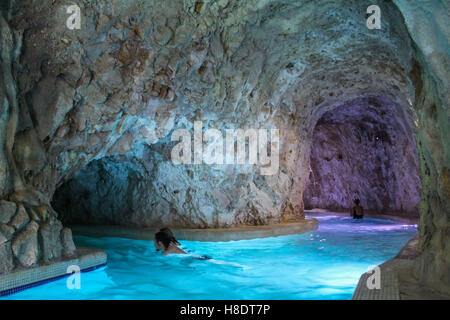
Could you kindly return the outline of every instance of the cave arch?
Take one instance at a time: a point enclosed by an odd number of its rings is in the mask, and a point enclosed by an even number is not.
[[[91,161],[73,177],[56,189],[51,204],[59,213],[60,220],[66,225],[82,224],[97,225],[108,225],[112,224],[133,225],[135,214],[139,209],[139,199],[132,195],[138,190],[148,190],[147,197],[152,190],[146,188],[149,181],[145,178],[146,168],[132,159],[121,156],[113,156]]]
[[[319,208],[347,212],[355,198],[359,198],[366,212],[377,214],[393,214],[399,216],[418,218],[418,204],[420,200],[421,186],[419,175],[418,155],[415,136],[416,132],[413,115],[403,111],[404,107],[396,105],[390,100],[382,97],[367,96],[350,101],[323,113],[313,129],[310,157],[310,172],[309,181],[304,194],[305,209]]]
[[[418,144],[423,195],[420,210],[420,257],[417,264],[419,279],[445,292],[450,292],[449,253],[450,172],[449,103],[450,99],[449,62],[448,6],[445,1],[397,0],[380,2],[383,15],[382,31],[371,32],[360,22],[369,1],[325,1],[319,5],[310,1],[235,1],[225,10],[211,10],[206,2],[201,15],[191,16],[181,2],[173,2],[171,9],[156,8],[147,0],[138,11],[125,3],[113,15],[122,17],[114,25],[109,23],[111,12],[93,3],[85,17],[89,27],[69,35],[61,26],[67,18],[63,9],[56,16],[54,3],[33,8],[32,2],[6,1],[2,6],[0,28],[5,36],[0,39],[4,60],[1,66],[0,94],[10,109],[0,120],[2,130],[0,160],[0,198],[20,204],[46,205],[56,185],[91,161],[112,153],[110,146],[117,142],[145,136],[149,143],[155,143],[172,129],[177,117],[207,119],[209,115],[221,114],[221,119],[245,122],[256,112],[260,116],[257,121],[276,124],[293,132],[283,138],[286,143],[279,184],[235,172],[228,175],[229,185],[242,185],[243,189],[230,191],[214,188],[224,175],[218,174],[211,184],[196,185],[203,191],[193,196],[201,208],[203,199],[220,200],[221,208],[238,207],[239,211],[227,210],[227,216],[218,216],[212,206],[208,206],[198,223],[204,227],[240,223],[277,222],[279,217],[270,214],[275,211],[299,216],[303,189],[305,172],[309,158],[308,145],[295,142],[300,138],[307,142],[309,131],[293,122],[315,122],[311,114],[326,112],[322,105],[332,99],[343,101],[372,89],[377,92],[384,88],[369,86],[381,82],[391,89],[391,96],[405,95],[413,100],[410,105],[417,110],[419,127]],[[290,104],[291,88],[301,85],[303,95]],[[182,177],[196,175],[206,180],[210,171],[194,172],[187,168]],[[260,216],[251,220],[242,213],[248,209]],[[240,191],[246,192],[241,198],[249,197],[249,203],[238,203]],[[41,23],[49,18],[62,19],[62,23]],[[73,62],[65,52],[77,53]],[[280,193],[291,201],[278,201]],[[293,173],[285,168],[303,167]],[[267,198],[277,200],[269,207]],[[93,44],[80,51],[80,47],[88,43]],[[409,108],[405,99],[402,110]],[[216,117],[210,117],[210,121],[221,121]],[[179,19],[167,18],[169,13]],[[295,107],[302,110],[294,114]],[[172,193],[180,187],[176,184]]]

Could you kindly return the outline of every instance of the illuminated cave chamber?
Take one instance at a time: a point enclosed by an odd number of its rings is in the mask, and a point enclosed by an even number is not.
[[[412,121],[396,106],[379,98],[362,98],[342,105],[323,114],[314,129],[311,146],[309,183],[304,196],[305,209],[320,208],[338,211],[347,211],[353,204],[353,199],[359,198],[366,212],[381,214],[392,214],[413,217],[418,217],[418,210],[417,206],[420,199],[421,185],[419,175],[417,153],[414,136],[410,125]]]
[[[143,227],[168,225],[173,226],[184,223],[176,214],[180,209],[170,203],[168,193],[176,197],[180,191],[170,183],[171,175],[165,166],[170,160],[170,143],[166,141],[150,146],[138,145],[128,153],[111,155],[90,162],[75,175],[57,188],[53,197],[52,206],[58,210],[62,223],[70,225],[112,225],[135,226]]]
[[[0,274],[40,264],[47,248],[49,261],[60,258],[59,245],[71,237],[65,232],[62,240],[59,220],[91,224],[163,225],[204,228],[270,224],[302,219],[304,204],[332,209],[347,208],[357,192],[366,208],[377,212],[415,215],[420,188],[417,175],[415,139],[420,167],[421,195],[419,233],[420,244],[414,272],[421,282],[446,293],[450,292],[449,216],[450,208],[450,135],[448,109],[450,98],[449,65],[448,1],[403,0],[379,1],[383,23],[380,30],[368,29],[364,20],[370,0],[300,1],[268,0],[250,1],[235,0],[206,2],[196,10],[194,1],[169,1],[161,5],[151,1],[125,1],[104,5],[102,1],[90,2],[83,10],[83,27],[75,32],[64,27],[67,17],[63,3],[6,0],[0,6],[0,47],[2,51],[0,69],[0,97],[5,111],[0,118],[0,198],[3,209],[0,251]],[[170,152],[158,150],[169,141],[171,132],[197,120],[212,128],[280,128],[280,167],[277,175],[262,177],[258,168],[198,166],[175,166],[170,160]],[[27,222],[14,227],[14,216]],[[142,154],[133,148],[146,145]],[[414,118],[405,112],[413,108]]]

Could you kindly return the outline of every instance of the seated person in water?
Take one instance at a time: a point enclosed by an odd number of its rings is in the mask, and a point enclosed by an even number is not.
[[[355,219],[359,219],[363,218],[364,213],[363,212],[363,208],[360,204],[360,200],[359,199],[355,199],[354,202],[355,206],[351,209],[351,216]]]
[[[172,254],[185,254],[187,253],[178,247],[179,243],[178,242],[173,235],[169,228],[164,228],[155,234],[155,246],[157,251],[162,250],[163,250],[163,255]]]

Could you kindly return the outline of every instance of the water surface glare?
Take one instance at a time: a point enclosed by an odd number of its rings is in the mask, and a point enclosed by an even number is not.
[[[73,237],[77,246],[101,248],[108,253],[108,266],[95,271],[81,274],[81,289],[69,290],[66,285],[66,278],[9,296],[2,299],[256,299],[350,299],[361,275],[370,268],[395,256],[417,230],[417,226],[377,219],[368,218],[356,220],[338,215],[321,214],[311,216],[319,220],[319,229],[305,234],[226,242],[211,242],[181,241],[182,247],[190,254],[163,256],[155,251],[153,243],[149,241],[118,238],[94,238],[82,236]],[[212,259],[200,260],[195,257],[207,254]]]

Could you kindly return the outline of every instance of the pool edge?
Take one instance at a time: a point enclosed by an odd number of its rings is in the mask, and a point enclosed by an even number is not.
[[[75,265],[79,267],[81,273],[83,273],[95,270],[107,265],[107,255],[103,250],[79,247],[81,248],[77,248],[77,258],[62,260],[46,265],[41,265],[28,269],[24,269],[3,275],[0,275],[0,298],[34,287],[58,280],[69,276],[74,273],[67,272],[69,266]]]
[[[374,273],[372,272],[362,274],[351,300],[450,300],[450,296],[435,290],[419,282],[414,275],[413,266],[416,258],[420,255],[419,248],[419,240],[417,232],[405,245],[396,256],[378,265],[380,271],[381,281],[381,289],[369,289],[367,285],[368,278]]]
[[[183,229],[173,228],[172,230],[176,238],[180,240],[213,242],[222,241],[250,240],[251,239],[271,237],[296,234],[301,234],[313,231],[318,228],[318,220],[313,218],[308,218],[301,221],[259,226],[251,226],[228,228],[187,229]],[[143,240],[153,240],[155,232],[157,232],[159,228],[141,228],[118,226],[83,226],[77,225],[71,227],[73,234],[77,235],[95,237],[116,237]]]

